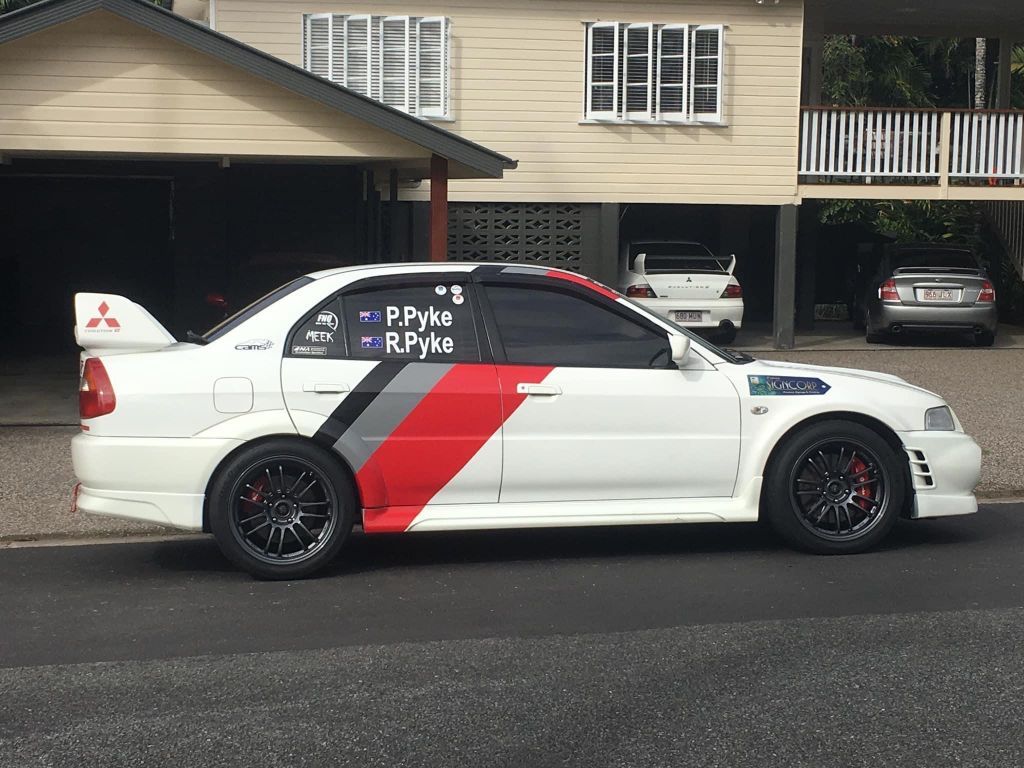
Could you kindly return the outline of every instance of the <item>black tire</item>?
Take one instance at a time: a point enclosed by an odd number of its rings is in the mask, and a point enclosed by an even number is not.
[[[737,330],[735,326],[719,331],[717,341],[722,344],[730,344],[734,342],[737,336]]]
[[[982,332],[974,335],[974,344],[978,347],[992,347],[995,341],[995,334],[991,332]]]
[[[865,335],[866,342],[869,344],[876,344],[883,343],[886,339],[885,334],[868,330]]]
[[[891,446],[877,433],[861,424],[838,419],[808,425],[787,438],[768,466],[762,500],[764,513],[775,530],[790,544],[800,549],[819,554],[851,554],[871,549],[885,538],[903,509],[906,496],[906,467]]]
[[[347,474],[327,452],[312,444],[284,438],[261,443],[242,450],[221,467],[210,487],[209,518],[211,529],[222,552],[233,564],[259,578],[273,580],[299,579],[311,575],[326,565],[338,554],[352,528],[357,506],[353,485]]]

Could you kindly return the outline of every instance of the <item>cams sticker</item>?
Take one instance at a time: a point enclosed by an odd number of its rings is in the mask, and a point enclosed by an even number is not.
[[[757,396],[823,395],[831,389],[830,385],[817,378],[781,376],[747,376],[750,395]]]
[[[273,341],[266,339],[252,339],[234,346],[236,350],[245,351],[255,351],[271,349],[273,346]]]

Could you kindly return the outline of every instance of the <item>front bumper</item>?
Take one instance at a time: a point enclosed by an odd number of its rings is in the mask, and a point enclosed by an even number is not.
[[[975,513],[978,507],[974,492],[980,478],[981,468],[981,449],[971,437],[961,432],[913,431],[900,434],[909,461],[914,492],[913,518],[931,518]]]
[[[890,331],[896,326],[909,330],[981,330],[995,334],[998,323],[998,310],[994,303],[978,304],[969,306],[907,305],[891,303],[878,303],[869,311],[868,326],[871,331]]]
[[[225,439],[189,438],[143,438],[107,437],[79,434],[71,440],[73,469],[81,485],[77,501],[78,510],[92,514],[149,522],[192,531],[202,530],[204,501],[207,484],[217,466],[242,441]]]
[[[656,299],[636,299],[640,304],[652,312],[681,326],[692,328],[718,328],[724,325],[730,325],[741,329],[744,309],[743,299],[708,299],[704,300],[688,299],[654,298]],[[697,322],[691,321],[683,322],[675,320],[674,311],[701,312],[701,320]]]

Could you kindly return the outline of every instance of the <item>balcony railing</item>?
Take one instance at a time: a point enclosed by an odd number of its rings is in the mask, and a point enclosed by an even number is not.
[[[888,183],[930,185],[949,184],[1001,186],[1019,184],[1024,178],[1024,111],[951,111],[867,108],[807,107],[802,112],[799,174],[803,183],[834,183],[859,184]]]

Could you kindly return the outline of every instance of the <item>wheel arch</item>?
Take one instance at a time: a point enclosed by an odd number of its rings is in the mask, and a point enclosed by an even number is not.
[[[286,441],[314,447],[321,449],[328,458],[332,462],[345,473],[350,482],[352,491],[355,496],[357,510],[360,514],[363,507],[360,492],[353,469],[345,459],[335,451],[325,449],[310,438],[290,433],[264,435],[244,442],[233,449],[220,460],[208,478],[204,491],[202,518],[202,531],[208,533],[212,532],[209,521],[209,508],[211,487],[225,465],[241,452],[272,441]]]
[[[910,517],[913,507],[915,491],[908,458],[902,441],[896,432],[881,420],[863,413],[848,411],[832,411],[813,415],[794,424],[777,439],[762,468],[762,477],[766,477],[770,468],[785,444],[799,431],[814,424],[827,421],[847,421],[859,424],[878,434],[895,452],[903,471],[905,487],[907,491],[901,516]],[[763,490],[760,508],[764,503]]]

